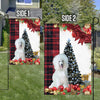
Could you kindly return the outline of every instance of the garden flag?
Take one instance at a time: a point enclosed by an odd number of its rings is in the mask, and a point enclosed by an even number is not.
[[[40,64],[40,20],[38,19],[33,19],[35,20],[29,19],[11,19],[9,20],[10,26],[10,64],[16,65],[17,64],[22,64],[20,65],[27,64]],[[23,41],[25,42],[22,42]]]
[[[44,93],[50,95],[78,95],[80,94],[91,95],[91,29],[83,30],[82,29],[79,25],[69,24],[47,24],[46,23],[44,32],[45,39],[44,56],[45,54],[44,70],[45,74],[44,81]],[[69,80],[68,81],[68,82],[65,81]],[[67,59],[65,58],[67,57]],[[67,62],[67,66],[66,64]],[[66,62],[65,60],[66,59]]]

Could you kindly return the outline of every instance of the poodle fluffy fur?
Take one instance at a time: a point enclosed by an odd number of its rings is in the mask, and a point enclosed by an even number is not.
[[[53,81],[49,87],[49,88],[56,87],[58,88],[61,84],[62,86],[63,84],[64,88],[68,87],[68,76],[67,72],[68,64],[68,59],[65,54],[60,54],[56,55],[53,59],[53,64],[55,69],[55,73],[54,71],[52,78]]]
[[[25,60],[25,51],[24,53],[25,41],[21,38],[20,38],[16,40],[15,43],[16,49],[15,54],[15,58],[14,56],[13,60],[17,59],[16,60],[20,59]]]

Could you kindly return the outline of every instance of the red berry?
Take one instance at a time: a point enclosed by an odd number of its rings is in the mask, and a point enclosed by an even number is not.
[[[24,59],[24,63],[27,63],[26,59],[25,61]]]
[[[65,88],[61,85],[57,88],[61,91],[65,90],[63,89]]]
[[[83,90],[83,94],[85,91],[88,91],[87,87],[86,89],[85,87]]]
[[[19,19],[22,21],[23,21],[23,19]]]
[[[33,62],[33,60],[30,60],[30,62]]]
[[[74,90],[77,90],[78,86],[77,88],[77,85],[74,85]]]
[[[68,88],[67,92],[71,92],[71,89]]]
[[[89,91],[91,89],[91,85],[88,85],[87,88]]]
[[[65,27],[65,24],[62,24],[62,27]]]
[[[55,87],[53,87],[52,90],[55,91],[58,89]]]
[[[37,62],[40,64],[40,61]]]
[[[34,64],[38,63],[39,64],[40,64],[40,60],[38,59],[34,61]]]
[[[67,93],[63,92],[62,95],[65,95]]]
[[[37,61],[40,61],[40,58],[38,58]]]
[[[81,90],[79,86],[77,89],[79,92]]]
[[[22,62],[22,59],[19,59],[19,62]]]
[[[66,88],[67,92],[71,92],[71,88]]]
[[[19,63],[22,65],[23,65],[23,63]]]

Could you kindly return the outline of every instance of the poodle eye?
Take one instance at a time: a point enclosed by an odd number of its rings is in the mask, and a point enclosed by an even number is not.
[[[64,60],[61,61],[64,62]]]

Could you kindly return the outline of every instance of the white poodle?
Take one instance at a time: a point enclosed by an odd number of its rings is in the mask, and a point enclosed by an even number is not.
[[[16,40],[15,43],[16,49],[15,54],[15,58],[14,56],[13,60],[17,59],[16,60],[20,59],[25,60],[25,51],[24,53],[25,41],[21,38],[20,38]]]
[[[55,69],[55,73],[54,71],[52,78],[53,82],[52,83],[49,87],[49,88],[56,87],[58,88],[61,84],[62,86],[63,84],[64,88],[68,87],[68,75],[67,71],[68,65],[68,59],[65,54],[60,54],[56,55],[53,59],[53,64]]]

